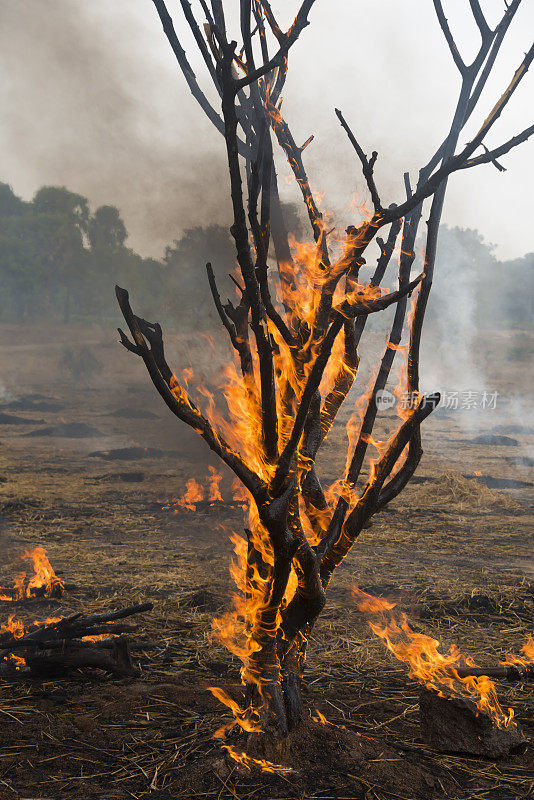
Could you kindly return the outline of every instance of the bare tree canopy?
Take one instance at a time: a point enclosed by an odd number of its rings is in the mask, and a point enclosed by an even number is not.
[[[364,176],[370,199],[370,210],[339,239],[328,228],[304,166],[309,139],[299,146],[291,133],[291,112],[281,106],[290,53],[309,24],[315,0],[303,0],[287,30],[282,29],[268,0],[240,0],[240,44],[227,32],[223,0],[200,1],[203,13],[196,17],[188,0],[181,0],[180,25],[175,25],[163,0],[152,0],[166,36],[193,96],[225,140],[233,214],[232,232],[239,267],[240,303],[222,303],[210,263],[207,276],[217,311],[235,351],[237,369],[229,421],[199,407],[166,360],[161,326],[133,314],[127,291],[117,287],[117,298],[132,338],[119,331],[124,348],[141,357],[158,392],[174,415],[196,430],[246,487],[251,498],[243,565],[243,603],[232,618],[244,617],[243,640],[236,649],[243,661],[242,678],[246,689],[244,706],[236,712],[237,723],[247,731],[272,730],[283,739],[301,720],[300,682],[303,674],[308,638],[324,605],[331,578],[373,516],[399,494],[413,475],[422,457],[421,425],[439,403],[439,394],[420,393],[419,356],[425,311],[432,285],[439,230],[448,180],[453,173],[489,162],[502,169],[500,159],[534,133],[533,125],[488,151],[484,144],[523,79],[534,57],[534,45],[522,56],[505,89],[484,112],[484,122],[466,145],[461,136],[477,105],[521,0],[509,2],[497,26],[491,29],[477,1],[469,5],[480,34],[480,46],[469,64],[454,40],[440,1],[433,0],[437,20],[460,77],[460,89],[450,126],[436,152],[422,166],[413,187],[408,173],[404,177],[406,197],[385,198],[373,175],[378,153],[363,145],[351,127],[357,111],[335,112]],[[394,305],[393,321],[371,385],[363,398],[360,428],[346,455],[346,468],[333,488],[324,489],[316,466],[317,454],[353,384],[359,365],[358,347],[369,317]],[[386,442],[376,443],[372,437],[377,414],[377,396],[384,390],[406,327],[410,331],[402,389],[412,398]],[[310,225],[310,244],[303,250],[292,247],[281,209],[272,149],[279,146],[299,187]],[[220,102],[210,100],[191,66],[180,39],[184,23],[190,27]],[[427,212],[423,271],[412,277],[416,236]],[[359,277],[370,244],[377,243],[380,253],[371,282],[364,284]],[[380,288],[388,268],[397,259],[398,287],[390,292]],[[363,482],[362,470],[370,443],[379,449]],[[223,629],[219,633],[230,640],[236,630]],[[408,323],[408,298],[413,302]]]

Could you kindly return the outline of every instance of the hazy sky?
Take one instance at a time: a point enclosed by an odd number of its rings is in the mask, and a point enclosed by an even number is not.
[[[189,226],[228,222],[228,187],[223,142],[189,94],[162,31],[151,0],[0,0],[1,179],[10,183],[27,200],[41,184],[61,184],[88,196],[93,207],[104,202],[119,205],[130,233],[130,244],[146,254],[162,256],[164,247]],[[323,208],[333,211],[340,225],[352,222],[349,206],[354,191],[361,200],[366,194],[354,155],[334,115],[334,107],[340,107],[366,150],[377,149],[380,154],[376,172],[384,203],[402,200],[402,173],[409,168],[414,176],[444,136],[458,89],[458,76],[435,19],[431,0],[318,0],[310,15],[311,23],[292,50],[283,110],[297,141],[305,141],[312,132],[316,138],[304,154],[313,187],[324,192]],[[444,220],[450,224],[478,228],[502,257],[515,257],[534,250],[532,188],[534,177],[534,138],[501,160],[508,170],[501,174],[490,165],[461,173],[451,179]],[[460,140],[465,143],[509,81],[531,41],[534,30],[534,0],[523,0],[472,127]],[[534,72],[528,75],[486,143],[492,147],[533,123]],[[464,50],[471,55],[479,40],[466,0],[444,0],[445,10]],[[185,28],[177,0],[172,1],[176,25],[188,48],[197,75],[210,85]],[[271,4],[286,24],[297,5],[293,0],[279,0]],[[481,0],[491,23],[502,13],[503,1]],[[280,162],[280,175],[289,176],[289,168]],[[287,186],[287,197],[299,197],[292,186]],[[235,12],[239,4],[234,0],[226,5]]]

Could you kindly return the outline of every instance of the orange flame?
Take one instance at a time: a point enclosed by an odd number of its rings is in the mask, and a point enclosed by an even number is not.
[[[532,635],[528,634],[525,644],[521,647],[521,651],[524,653],[524,657],[521,657],[508,653],[500,663],[507,665],[526,666],[534,663],[534,639]]]
[[[254,767],[258,768],[262,771],[281,775],[294,772],[293,768],[275,764],[269,761],[252,757],[243,752],[239,752],[232,745],[221,745],[228,753],[233,760],[250,771]]]
[[[317,709],[316,708],[315,713],[316,716],[312,715],[311,718],[314,721],[326,726],[327,725],[341,729],[345,730],[346,729],[344,725],[338,725],[330,721],[326,718],[324,714]]]
[[[196,511],[196,503],[204,499],[204,489],[193,477],[187,481],[185,493],[181,497],[177,498],[171,503],[174,508],[182,508],[191,511]],[[169,504],[164,506],[164,510],[170,509],[171,505]]]
[[[37,547],[31,550],[27,548],[20,558],[30,560],[33,564],[34,574],[29,577],[26,570],[15,577],[12,590],[1,589],[0,600],[7,601],[16,601],[39,594],[48,597],[60,597],[64,591],[64,584],[61,579],[57,577],[43,547]]]
[[[242,710],[238,703],[231,698],[225,691],[218,687],[212,687],[210,686],[206,689],[209,691],[234,714],[234,720],[218,729],[212,738],[223,738],[228,730],[237,724],[246,732],[262,732],[262,729],[255,724],[252,720],[247,718],[246,714],[257,715],[253,709],[248,709]]]
[[[21,620],[16,620],[13,613],[8,618],[8,622],[4,624],[5,623],[0,623],[0,633],[11,633],[16,638],[20,638],[24,635],[25,631],[24,625]]]
[[[476,666],[471,658],[463,656],[457,647],[452,644],[448,655],[440,653],[438,649],[440,642],[428,636],[414,632],[409,626],[405,613],[395,615],[391,613],[396,604],[372,596],[354,586],[351,591],[359,610],[374,617],[367,621],[374,633],[381,638],[388,649],[400,660],[408,664],[410,669],[409,675],[428,688],[435,691],[442,697],[461,697],[472,702],[480,713],[484,713],[492,718],[498,727],[505,728],[515,726],[513,709],[508,709],[508,713],[504,712],[498,701],[494,684],[487,676],[459,678],[456,668],[464,664]]]
[[[217,470],[211,465],[207,468],[209,469],[208,482],[209,486],[208,495],[210,502],[222,501],[223,499],[220,489],[220,483],[222,480],[222,475],[216,471]]]

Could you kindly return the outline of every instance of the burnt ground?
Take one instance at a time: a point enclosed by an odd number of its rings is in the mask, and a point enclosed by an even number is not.
[[[14,612],[26,621],[78,610],[100,610],[149,599],[156,605],[131,634],[133,656],[142,669],[141,678],[120,681],[93,672],[45,683],[16,674],[0,678],[0,798],[155,798],[322,798],[380,799],[459,798],[510,800],[534,796],[534,750],[497,761],[434,752],[421,741],[418,724],[418,684],[407,677],[407,669],[387,652],[350,601],[350,585],[397,600],[415,629],[441,639],[445,648],[454,643],[482,664],[493,664],[507,651],[517,652],[531,628],[534,605],[534,565],[532,547],[533,472],[528,467],[534,436],[529,420],[515,418],[506,400],[511,387],[527,396],[523,365],[503,365],[506,337],[500,333],[488,363],[492,387],[501,391],[502,407],[475,419],[459,411],[436,414],[426,422],[425,453],[416,481],[367,529],[336,577],[309,649],[305,697],[310,716],[318,708],[332,724],[325,727],[310,720],[293,744],[292,773],[281,776],[243,772],[227,762],[212,734],[228,717],[205,687],[214,684],[239,692],[239,664],[208,639],[213,609],[191,605],[191,596],[200,589],[209,589],[208,606],[226,608],[230,592],[228,531],[242,527],[241,512],[227,504],[192,512],[162,510],[193,476],[202,483],[209,464],[219,465],[190,432],[172,418],[152,389],[137,360],[112,343],[107,332],[72,327],[68,332],[70,344],[89,342],[105,368],[89,385],[67,379],[57,368],[66,331],[3,326],[0,350],[4,394],[0,411],[29,422],[0,422],[1,584],[10,583],[17,569],[16,558],[26,546],[42,545],[68,587],[63,599],[0,603],[1,621]],[[513,708],[527,738],[534,735],[534,692],[531,685],[497,685],[501,705]],[[186,340],[169,338],[173,364],[190,358],[207,371],[210,347],[196,335]],[[334,428],[321,468],[332,477],[343,457],[344,424]],[[482,444],[473,439],[485,433],[512,437],[520,443]],[[389,412],[382,413],[378,433],[385,430]],[[229,476],[224,472],[223,495],[229,497]],[[472,478],[476,470],[491,489]]]

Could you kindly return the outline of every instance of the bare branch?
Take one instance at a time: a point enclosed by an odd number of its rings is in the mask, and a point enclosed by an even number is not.
[[[512,2],[507,6],[502,18],[495,29],[493,36],[493,40],[489,37],[483,39],[480,51],[472,65],[471,69],[477,74],[484,62],[483,68],[472,92],[466,112],[463,125],[468,121],[476,106],[493,68],[501,46],[510,25],[522,1],[523,0],[512,0]]]
[[[284,34],[275,19],[269,0],[259,0],[259,4],[263,10],[265,14],[265,16],[273,34],[280,44],[283,42]]]
[[[423,272],[404,287],[394,292],[387,293],[381,297],[371,300],[362,299],[361,301],[353,303],[346,299],[338,306],[336,310],[339,314],[348,319],[377,312],[383,310],[413,291],[414,288],[421,282],[424,277]]]
[[[219,31],[222,37],[224,37],[226,33],[225,18],[222,0],[211,0],[212,10],[215,24]]]
[[[483,38],[480,49],[462,81],[461,96],[468,90],[470,95],[466,103],[461,102],[463,107],[462,119],[459,123],[462,129],[466,125],[476,106],[490,74],[507,31],[522,0],[512,0],[506,9],[492,36]],[[421,170],[421,174],[428,177],[443,158],[447,142],[447,138],[440,146],[426,166]]]
[[[457,156],[452,156],[444,162],[440,168],[422,185],[417,190],[408,200],[393,209],[388,209],[384,212],[381,223],[389,222],[396,218],[404,216],[436,191],[440,184],[452,173],[461,169],[476,149],[482,142],[486,135],[499,117],[528,70],[534,58],[534,44],[525,56],[521,64],[515,72],[510,83],[495,105],[477,133],[466,147]]]
[[[462,76],[467,73],[467,67],[461,57],[449,27],[448,22],[445,16],[442,5],[441,0],[433,0],[435,11],[441,28],[454,61],[458,69]]]
[[[385,451],[374,467],[373,473],[365,487],[361,496],[342,527],[340,533],[333,527],[316,548],[321,558],[321,580],[325,589],[334,570],[349,552],[365,524],[376,509],[380,491],[391,470],[409,441],[414,431],[439,403],[440,395],[437,393],[420,399],[417,407],[403,423],[389,441]]]
[[[130,306],[128,292],[116,285],[116,293],[120,308],[138,349],[137,354],[141,356],[156,388],[171,411],[184,422],[197,431],[210,447],[237,475],[254,497],[260,496],[265,486],[259,477],[249,469],[243,460],[212,427],[210,422],[204,417],[191,400],[186,391],[181,387],[164,359],[161,329],[157,324],[152,326],[152,336],[146,322],[144,326],[145,336],[140,328],[144,321],[134,315]],[[150,349],[146,344],[145,335],[149,335],[152,340]],[[126,338],[121,331],[121,340]],[[129,347],[130,352],[136,352]]]
[[[214,84],[219,94],[221,94],[221,89],[217,79],[215,66],[206,43],[206,41],[201,32],[197,22],[191,9],[191,3],[187,0],[180,0],[184,15],[188,23],[209,72],[212,78]]]
[[[506,169],[495,161],[520,144],[528,140],[534,133],[534,125],[531,125],[523,131],[498,147],[491,150],[485,149],[485,153],[476,157],[470,159],[463,164],[459,169],[464,169],[486,163],[493,163],[501,172]]]
[[[376,186],[373,173],[374,166],[378,154],[375,150],[369,160],[357,141],[339,109],[335,109],[336,114],[346,132],[348,137],[360,160],[362,165],[362,171],[367,183],[375,211],[379,214],[382,210],[380,198]]]
[[[286,122],[267,93],[264,100],[266,110],[272,127],[279,144],[285,153],[289,165],[300,188],[307,209],[315,240],[321,249],[322,265],[327,268],[330,264],[322,215],[317,207],[302,160],[302,151],[296,143]]]
[[[261,297],[259,285],[252,260],[244,203],[237,142],[237,119],[235,101],[234,81],[231,70],[235,46],[235,42],[226,46],[221,68],[223,91],[222,107],[225,124],[225,136],[234,220],[231,231],[235,241],[238,261],[245,284],[251,311],[251,326],[256,340],[260,370],[262,433],[265,456],[268,461],[273,461],[278,453],[278,432],[272,351],[265,311]]]
[[[483,12],[480,6],[479,0],[469,0],[474,19],[479,29],[481,36],[483,40],[487,37],[491,36],[492,32],[487,22]]]
[[[513,77],[510,83],[497,102],[473,139],[469,147],[473,148],[471,151],[479,144],[483,141],[486,135],[499,117],[528,70],[534,58],[534,43],[525,55],[522,62],[515,72]]]
[[[284,37],[277,53],[268,61],[256,69],[252,70],[243,78],[235,83],[236,91],[256,82],[262,77],[277,67],[282,65],[289,50],[296,41],[303,29],[309,25],[307,16],[313,5],[316,0],[305,0],[302,5],[292,25]]]
[[[167,10],[164,0],[153,0],[153,2],[161,21],[163,29],[185,78],[191,92],[199,104],[210,120],[221,133],[224,133],[224,124],[222,119],[209,102],[197,83],[196,76],[189,63],[185,52],[178,38],[173,24],[172,19]]]
[[[228,332],[232,343],[235,349],[238,349],[237,336],[237,332],[234,323],[230,320],[223,307],[217,288],[214,274],[212,266],[210,262],[207,262],[206,267],[208,278],[210,288],[216,309],[223,325]]]
[[[336,417],[354,382],[359,364],[359,359],[357,347],[357,341],[354,328],[354,323],[352,320],[345,322],[344,329],[345,341],[344,356],[334,379],[332,388],[325,398],[320,414],[321,442],[325,439]]]
[[[313,395],[318,388],[325,368],[330,356],[335,339],[343,326],[344,320],[357,316],[370,314],[383,309],[396,302],[413,290],[422,279],[423,275],[419,276],[402,289],[379,298],[362,303],[352,305],[345,301],[341,304],[344,312],[338,311],[327,333],[322,342],[317,356],[309,375],[302,394],[290,437],[279,459],[275,475],[272,481],[272,490],[276,491],[284,483],[287,478],[291,461],[301,438]]]

